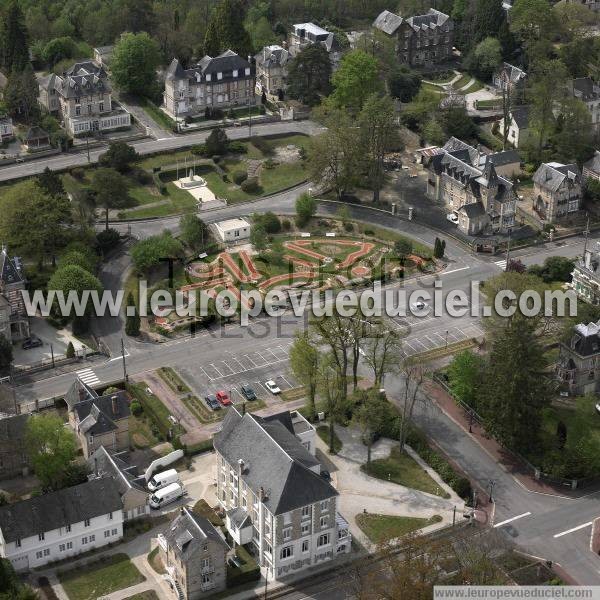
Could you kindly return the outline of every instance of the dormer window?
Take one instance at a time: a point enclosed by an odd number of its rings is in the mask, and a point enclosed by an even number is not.
[[[223,74],[222,72],[218,72],[217,75],[217,79],[220,80],[223,78]]]
[[[236,77],[238,77],[238,70],[236,69],[234,70],[233,71],[233,75],[234,79]]]
[[[207,74],[206,77],[206,81],[208,81],[206,82],[211,81],[211,74]]]
[[[248,76],[250,75],[250,68],[246,68],[245,71],[245,75]]]

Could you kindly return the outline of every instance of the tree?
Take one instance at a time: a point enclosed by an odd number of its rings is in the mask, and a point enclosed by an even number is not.
[[[346,109],[356,115],[360,112],[368,97],[383,91],[383,85],[379,75],[377,60],[372,56],[361,50],[355,50],[343,56],[338,70],[332,75],[333,92],[330,99],[334,106]]]
[[[477,409],[477,401],[479,388],[483,374],[485,363],[482,357],[474,353],[470,350],[465,350],[454,356],[448,368],[448,379],[450,389],[453,395],[471,408]]]
[[[204,52],[214,58],[226,50],[232,50],[244,58],[252,53],[252,43],[249,35],[244,26],[244,19],[245,11],[244,4],[239,0],[220,0],[213,12],[209,21],[204,41]]]
[[[27,421],[25,436],[28,455],[33,469],[45,490],[56,490],[61,488],[68,468],[76,456],[76,446],[75,437],[70,428],[66,427],[61,418],[54,415],[33,415]]]
[[[300,51],[289,64],[287,80],[287,96],[310,106],[318,104],[322,96],[328,95],[330,91],[331,63],[329,56],[325,48],[319,44],[312,44]]]
[[[76,265],[91,273],[95,271],[96,265],[96,256],[92,253],[87,253],[77,249],[71,249],[62,254],[58,263],[61,268],[68,265]]]
[[[467,140],[474,137],[476,130],[475,124],[468,114],[464,107],[452,106],[441,112],[441,124],[445,132],[448,137],[456,137],[462,140]]]
[[[435,240],[434,245],[434,249],[433,254],[434,258],[440,259],[444,257],[445,251],[446,242],[436,237]]]
[[[412,241],[406,238],[402,238],[397,240],[394,244],[394,251],[396,255],[399,259],[403,265],[407,257],[411,254],[413,250],[413,246]]]
[[[401,337],[395,329],[388,327],[382,320],[372,327],[365,341],[363,349],[364,353],[364,361],[372,369],[374,382],[373,386],[378,389],[382,387],[384,378],[386,374],[397,371],[403,357]]]
[[[521,41],[530,58],[535,54],[538,43],[542,46],[545,41],[550,40],[555,36],[559,28],[555,12],[549,9],[547,0],[516,0],[510,12],[510,29]]]
[[[252,42],[253,48],[257,51],[259,51],[266,46],[268,46],[278,42],[278,38],[273,31],[272,27],[267,18],[264,16],[260,18],[248,28]]]
[[[499,40],[494,37],[487,37],[479,42],[470,54],[467,61],[469,69],[480,78],[484,80],[490,80],[492,75],[496,70],[502,59],[502,50]]]
[[[384,164],[385,154],[398,144],[398,137],[395,125],[395,108],[393,102],[389,96],[381,97],[374,93],[365,102],[359,116],[359,122],[368,182],[373,191],[373,201],[378,203],[381,188],[383,187],[385,177]]]
[[[339,201],[345,192],[352,188],[357,179],[361,154],[359,132],[353,125],[351,118],[344,110],[335,109],[328,112],[323,119],[327,128],[323,134],[312,138],[308,152],[308,168],[311,180],[325,189],[333,188]]]
[[[109,211],[112,209],[118,209],[126,207],[131,204],[131,199],[128,192],[129,182],[123,175],[119,174],[116,170],[107,168],[99,168],[93,172],[91,188],[95,195],[95,204],[105,210],[105,229],[109,230]]]
[[[227,152],[229,141],[228,137],[224,129],[220,127],[213,128],[205,141],[207,155],[212,156],[221,155]]]
[[[439,122],[436,118],[430,118],[424,125],[422,128],[422,135],[426,142],[430,144],[439,146],[443,145],[446,140],[446,135],[442,127]]]
[[[404,382],[400,406],[401,414],[399,438],[399,447],[402,452],[404,451],[408,435],[413,423],[415,404],[419,401],[424,404],[429,401],[428,397],[424,394],[420,394],[421,387],[425,379],[425,370],[422,364],[409,357],[405,357],[400,366],[400,375]]]
[[[473,20],[473,30],[475,33],[475,37],[471,42],[476,45],[480,41],[495,35],[506,20],[506,14],[501,3],[495,0],[477,0],[474,4],[475,9]]]
[[[330,354],[326,354],[321,360],[319,364],[319,370],[318,387],[320,395],[324,399],[327,413],[329,431],[328,442],[329,453],[335,453],[335,421],[338,419],[341,406],[345,398],[345,379],[341,379],[336,359]]]
[[[39,110],[37,98],[38,92],[38,84],[30,64],[28,64],[23,71],[14,71],[9,74],[6,86],[3,92],[3,99],[7,110],[13,118],[29,123],[33,121],[39,114]]]
[[[156,89],[156,70],[160,63],[158,44],[145,32],[140,33],[124,33],[116,44],[113,53],[111,61],[111,79],[119,89],[125,92],[145,96],[153,96]]]
[[[180,219],[180,223],[179,224],[181,233],[180,237],[188,247],[196,251],[203,249],[209,237],[209,231],[207,225],[200,218],[193,214],[185,214]]]
[[[6,373],[10,368],[10,366],[13,360],[13,352],[12,345],[8,339],[4,335],[0,334],[0,373]]]
[[[259,222],[252,225],[250,233],[250,242],[255,250],[263,250],[266,248],[268,241],[268,235],[263,225]]]
[[[140,318],[139,311],[136,305],[132,292],[129,292],[127,299],[126,318],[125,331],[126,335],[136,337],[140,335]]]
[[[52,39],[45,45],[41,55],[42,60],[51,68],[56,64],[63,60],[73,58],[77,52],[77,46],[73,39],[69,36],[65,36]]]
[[[562,101],[560,120],[562,126],[559,132],[554,137],[553,144],[556,148],[557,158],[566,163],[575,162],[581,165],[594,155],[594,137],[591,114],[585,103],[576,98],[567,97]]]
[[[308,401],[309,420],[313,420],[316,416],[316,407],[315,400],[319,378],[319,369],[320,355],[308,331],[297,332],[294,342],[290,348],[289,357],[290,367],[294,376],[306,389]]]
[[[42,173],[37,178],[37,183],[48,196],[53,197],[61,197],[65,196],[65,189],[61,177],[54,171],[53,171],[47,166]]]
[[[139,159],[139,155],[133,147],[125,142],[121,141],[110,141],[108,150],[99,156],[99,163],[101,166],[114,169],[122,174],[130,171],[132,167]]]
[[[557,422],[556,434],[557,442],[557,446],[559,450],[564,450],[567,440],[567,425],[562,421]]]
[[[54,290],[62,292],[66,298],[70,292],[75,292],[78,299],[83,300],[86,293],[95,291],[100,295],[103,290],[102,285],[96,277],[84,269],[76,265],[69,265],[56,269],[48,283],[48,290]],[[59,316],[66,319],[78,317],[84,318],[90,314],[93,304],[88,296],[86,305],[83,308],[83,313],[79,314],[59,314]],[[60,305],[55,301],[53,309],[57,314],[60,309]],[[70,310],[76,310],[75,305]]]
[[[75,350],[72,342],[70,341],[67,346],[66,351],[66,358],[74,358],[75,356]]]
[[[131,251],[133,263],[138,273],[147,275],[165,259],[170,258],[174,259],[183,256],[183,247],[181,243],[173,237],[169,231],[167,231],[160,235],[151,236],[135,244]]]
[[[0,31],[0,57],[3,72],[7,74],[21,72],[29,65],[29,42],[27,30],[23,13],[17,0],[11,0],[5,10],[4,17]]]
[[[560,256],[552,256],[545,259],[543,266],[534,265],[528,269],[528,272],[541,278],[545,283],[562,282],[567,282],[571,281],[571,274],[574,268],[574,260]]]
[[[356,418],[361,427],[363,436],[363,441],[367,446],[367,467],[371,462],[371,451],[375,436],[384,428],[390,416],[389,403],[383,394],[376,388],[372,388],[366,392],[364,400],[356,411]]]
[[[399,99],[402,103],[410,102],[417,94],[421,86],[421,79],[418,74],[405,65],[394,66],[387,79],[389,94],[394,98]]]
[[[317,200],[307,193],[305,193],[298,197],[295,204],[296,212],[296,224],[300,227],[305,226],[316,213],[317,207],[318,205]]]
[[[515,315],[504,327],[500,327],[494,332],[492,346],[483,376],[477,403],[485,422],[486,430],[497,438],[504,445],[519,452],[527,453],[539,449],[542,424],[542,412],[549,402],[549,385],[544,373],[546,365],[544,350],[536,334],[536,324],[535,320]]]

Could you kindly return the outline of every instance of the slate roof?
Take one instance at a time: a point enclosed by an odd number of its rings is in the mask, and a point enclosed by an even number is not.
[[[73,409],[77,415],[80,429],[85,433],[97,435],[118,429],[115,421],[127,418],[130,414],[130,409],[127,394],[123,390],[112,394],[82,401],[74,405]],[[116,398],[116,411],[113,410],[113,398]]]
[[[126,452],[111,453],[104,446],[100,446],[88,460],[88,466],[93,473],[95,477],[110,477],[116,482],[121,496],[131,489],[134,489],[147,494],[145,479],[138,474],[136,465],[130,465],[125,461]]]
[[[569,345],[571,350],[573,350],[582,356],[588,356],[600,353],[600,323],[592,323],[586,324],[577,324],[574,328],[573,334]]]
[[[482,204],[478,202],[472,203],[463,205],[459,210],[459,212],[464,212],[469,219],[473,219],[478,218],[485,215],[485,210]]]
[[[600,152],[595,150],[594,156],[588,161],[584,165],[587,169],[595,173],[600,174]]]
[[[25,414],[21,414],[7,417],[0,419],[0,442],[8,444],[13,443],[20,445],[24,444],[24,442],[26,427],[29,415]]]
[[[588,77],[584,78],[580,78],[574,79],[572,83],[573,89],[573,95],[577,98],[583,101],[594,101],[600,98],[600,87],[591,78]]]
[[[285,49],[278,45],[272,45],[270,46],[265,46],[262,51],[255,55],[255,59],[257,66],[261,66],[266,69],[273,67],[282,67],[286,65],[290,59],[290,53]]]
[[[211,523],[206,518],[196,515],[186,507],[183,507],[180,513],[170,524],[163,534],[169,545],[180,560],[185,561],[189,560],[196,552],[203,551],[203,547],[206,541],[210,540],[218,544],[222,547],[224,552],[229,551],[229,546]]]
[[[394,35],[403,22],[406,22],[414,31],[430,29],[434,29],[442,26],[448,22],[451,29],[453,25],[450,17],[446,14],[431,8],[426,14],[410,17],[406,19],[387,10],[380,13],[373,23],[374,27],[389,35]]]
[[[53,89],[64,98],[73,98],[101,93],[111,92],[111,88],[108,82],[107,75],[103,68],[92,61],[84,61],[75,63],[61,76],[53,74],[39,79],[39,86],[49,91]]]
[[[529,113],[530,109],[527,105],[513,109],[511,112],[512,117],[515,122],[520,129],[524,129],[528,128],[529,122]]]
[[[581,172],[576,164],[569,164],[565,165],[560,163],[553,162],[551,163],[542,163],[533,176],[533,181],[541,187],[554,192],[558,190],[567,179],[571,179],[575,183],[581,183]]]
[[[514,84],[521,82],[526,76],[526,72],[520,68],[506,62],[504,62],[500,70],[501,75],[503,73],[507,75],[507,79]]]
[[[25,136],[25,142],[30,142],[36,140],[49,140],[49,134],[45,130],[38,126],[34,126],[29,128]]]
[[[485,159],[496,167],[515,163],[520,164],[521,159],[519,153],[515,150],[507,150],[488,155]]]
[[[255,71],[254,66],[231,50],[228,50],[216,57],[204,56],[197,64],[188,69],[184,69],[177,59],[173,59],[166,73],[166,80],[174,80],[188,78],[192,84],[195,84],[206,81],[206,75],[211,75],[211,82],[224,82],[228,80],[234,80],[246,77],[245,72],[246,67],[251,69],[251,76],[253,76]],[[233,74],[234,69],[238,71],[238,77],[234,78]],[[217,80],[216,74],[222,73],[222,79]],[[216,75],[213,79],[212,75]]]
[[[389,35],[393,35],[401,25],[403,21],[402,17],[391,12],[387,10],[382,11],[375,20],[373,26],[378,29]]]
[[[72,410],[74,406],[80,402],[93,399],[98,397],[98,394],[90,387],[85,384],[82,380],[77,377],[66,393],[64,398],[69,410]]]
[[[251,525],[252,522],[248,513],[248,512],[241,507],[236,507],[238,508],[231,509],[226,513],[229,518],[231,522],[237,529],[241,529],[246,526]]]
[[[93,480],[79,485],[0,507],[0,528],[6,542],[11,542],[17,539],[23,539],[79,522],[122,510],[121,498],[115,481],[111,478]]]
[[[24,282],[24,279],[21,273],[17,267],[14,260],[9,257],[7,250],[4,246],[0,253],[0,284],[5,285],[12,285]]]
[[[241,478],[257,496],[262,488],[266,495],[264,504],[272,514],[277,515],[322,500],[337,496],[336,490],[316,472],[310,469],[320,464],[302,445],[299,441],[282,422],[282,418],[271,417],[266,419],[247,413],[243,416],[235,410],[230,410],[225,418],[221,429],[214,437],[214,447],[230,465],[237,466],[239,460],[245,461]]]

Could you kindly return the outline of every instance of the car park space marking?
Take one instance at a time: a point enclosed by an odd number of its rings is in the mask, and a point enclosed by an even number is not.
[[[527,512],[522,514],[521,514],[507,519],[501,522],[494,525],[494,528],[498,528],[517,520],[528,516],[531,515],[531,512]]]
[[[258,365],[254,362],[250,356],[246,354],[246,355],[243,356],[252,363],[253,367],[257,367]]]
[[[241,370],[239,371],[236,372],[239,373],[246,371],[247,369],[237,358],[233,357],[229,360],[235,361],[239,366]]]
[[[216,371],[219,375],[219,377],[223,377],[223,375],[219,369],[212,363],[210,363],[209,366]]]
[[[289,387],[290,389],[294,387],[293,386],[284,375],[280,375],[279,378],[283,380]]]
[[[586,523],[585,523],[554,535],[553,538],[558,538],[585,528],[592,526],[593,522],[591,521]]]
[[[85,384],[89,386],[92,386],[100,383],[100,380],[95,373],[91,368],[87,368],[76,372],[79,379]]]
[[[214,379],[202,366],[199,366],[199,369],[205,374],[207,378],[211,381]]]
[[[222,361],[218,363],[219,367],[220,368],[216,369],[222,372],[224,376],[236,374],[235,373],[234,369],[231,368],[226,361]]]
[[[435,348],[438,344],[438,342],[434,340],[428,335],[424,336],[434,345]]]
[[[262,356],[263,355],[258,352],[254,352],[255,356],[260,358],[263,362],[263,363],[256,365],[259,366],[264,366],[270,363],[269,362],[269,361]]]

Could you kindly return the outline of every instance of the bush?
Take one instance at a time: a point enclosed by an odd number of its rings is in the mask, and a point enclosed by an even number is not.
[[[219,155],[213,155],[211,158],[214,163],[217,164],[221,161],[221,156]]]
[[[271,146],[264,137],[253,136],[250,140],[251,144],[258,150],[263,154],[267,156],[272,154],[273,150]]]
[[[208,439],[188,446],[185,446],[184,451],[187,456],[192,456],[203,453],[212,451],[214,447],[212,439]]]
[[[229,178],[227,174],[225,173],[223,173],[222,176],[222,181],[225,182],[229,182]]]
[[[235,141],[231,141],[228,146],[228,150],[230,153],[241,154],[246,154],[247,152],[247,147],[243,142]]]
[[[283,230],[287,232],[291,230],[291,222],[290,220],[286,218],[287,219],[283,219],[281,223],[282,227]]]
[[[208,152],[206,144],[200,144],[192,147],[190,151],[194,155],[198,156],[207,157],[208,156]]]
[[[75,354],[75,352],[74,347],[72,342],[69,342],[69,343],[66,349],[66,357],[69,358],[74,358]]]
[[[354,228],[354,224],[351,222],[348,221],[344,223],[344,230],[347,232],[353,232]]]
[[[77,180],[80,181],[84,179],[85,175],[85,170],[82,168],[72,168],[70,172],[72,176],[73,177]]]
[[[130,407],[131,412],[134,416],[138,416],[143,412],[143,408],[140,402],[136,400],[135,400],[131,402]]]
[[[104,230],[98,233],[96,239],[99,250],[103,253],[112,248],[119,243],[120,239],[120,235],[118,231],[114,229],[110,228],[108,230]]]
[[[272,169],[276,167],[278,163],[274,160],[272,158],[268,158],[263,164],[263,166],[267,169]]]
[[[241,185],[241,189],[246,193],[250,194],[259,192],[260,188],[259,181],[257,177],[253,177],[245,180]]]
[[[232,178],[233,182],[238,185],[241,185],[248,177],[247,171],[238,170],[233,173]]]

